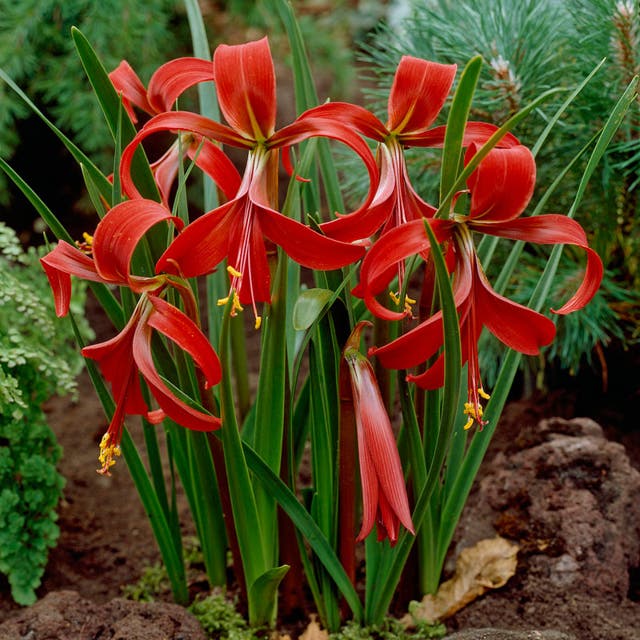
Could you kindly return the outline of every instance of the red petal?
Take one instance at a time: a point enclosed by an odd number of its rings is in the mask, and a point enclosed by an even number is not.
[[[382,122],[373,114],[361,106],[343,102],[331,102],[308,110],[301,114],[298,120],[325,120],[329,123],[336,123],[339,125],[345,125],[355,130],[366,137],[374,140],[381,141],[390,133]]]
[[[219,358],[206,337],[195,323],[180,310],[157,296],[149,295],[148,299],[155,310],[148,317],[147,324],[173,341],[185,352],[189,354],[204,373],[207,387],[210,387],[220,382],[222,373]]]
[[[241,181],[241,176],[233,163],[223,151],[219,147],[207,140],[202,141],[194,141],[189,148],[188,153],[189,157],[195,160],[196,165],[206,173],[220,188],[228,200],[235,197],[240,187]]]
[[[242,273],[238,293],[241,304],[252,304],[256,302],[270,302],[270,286],[271,280],[264,239],[259,218],[256,214],[254,206],[247,198],[245,206],[252,207],[251,213],[243,212],[244,219],[231,229],[229,240],[228,264]]]
[[[248,147],[247,142],[228,127],[197,114],[186,112],[177,111],[158,114],[148,121],[123,151],[120,167],[120,174],[123,191],[131,198],[142,197],[131,177],[131,165],[135,151],[142,141],[148,136],[155,133],[169,131],[185,131],[233,146]]]
[[[222,426],[221,420],[214,416],[203,413],[191,407],[175,396],[162,380],[157,371],[153,359],[151,347],[152,330],[150,325],[146,323],[140,323],[136,330],[133,342],[133,356],[140,371],[149,386],[152,393],[158,404],[168,417],[182,426],[196,431],[209,431],[217,429]]]
[[[187,89],[199,83],[214,80],[212,61],[189,57],[182,57],[168,62],[159,67],[150,79],[148,87],[148,98],[154,113],[158,113],[171,110],[177,98]]]
[[[228,254],[229,241],[232,225],[237,224],[238,218],[241,214],[242,200],[233,200],[205,214],[191,223],[175,238],[156,264],[156,272],[179,273],[186,277],[194,277],[212,272],[215,268]],[[179,270],[172,266],[172,262],[177,263]]]
[[[457,65],[444,65],[409,56],[403,56],[396,71],[388,102],[388,119],[387,128],[394,133],[417,132],[428,128],[436,119],[445,102],[455,78]]]
[[[550,344],[554,339],[556,330],[555,325],[551,320],[527,307],[516,303],[496,293],[490,286],[482,272],[478,270],[474,282],[474,290],[475,312],[477,317],[488,330],[507,346],[521,353],[529,355],[537,355],[541,347]]]
[[[214,52],[213,64],[220,108],[230,126],[250,140],[263,140],[270,137],[275,128],[276,108],[276,86],[274,66],[267,38],[241,45],[219,45]]]
[[[154,109],[149,102],[147,96],[147,92],[143,84],[129,63],[123,60],[116,69],[109,73],[109,77],[115,89],[122,97],[124,105],[132,121],[136,124],[137,118],[131,106],[133,104],[149,114],[154,114]]]
[[[264,233],[270,240],[282,247],[289,257],[299,264],[313,269],[328,270],[337,269],[358,261],[365,253],[364,247],[334,240],[314,231],[300,223],[266,207],[259,207],[258,212],[261,226]]]
[[[65,241],[60,240],[54,249],[40,259],[41,263],[49,281],[54,296],[56,315],[61,318],[68,313],[71,295],[71,274],[87,280],[102,282],[103,280],[98,274],[93,259]]]
[[[113,338],[101,343],[82,348],[82,356],[96,361],[104,378],[111,384],[112,394],[126,414],[137,415],[147,414],[148,408],[143,398],[139,379],[132,352],[134,336],[139,319],[139,314],[135,313],[121,332]]]
[[[468,179],[467,184],[471,192],[470,219],[488,222],[498,222],[514,219],[522,213],[531,199],[535,185],[536,170],[534,157],[529,149],[521,144],[507,149],[492,149]],[[469,148],[465,157],[466,165],[478,150],[478,145],[474,143]]]
[[[438,148],[443,146],[446,130],[446,126],[444,125],[419,133],[400,134],[399,138],[402,143],[408,146],[425,147],[431,147]],[[467,123],[463,138],[462,146],[467,147],[474,142],[482,145],[498,130],[497,126],[487,123],[471,121]],[[505,134],[497,145],[497,148],[509,148],[520,144],[519,140],[510,133]]]
[[[582,227],[574,220],[558,214],[548,214],[538,216],[518,219],[495,224],[478,222],[471,222],[468,227],[487,234],[518,240],[522,240],[542,244],[573,244],[587,251],[587,265],[585,275],[577,292],[561,308],[554,312],[560,314],[566,314],[584,307],[593,297],[599,288],[603,275],[603,266],[602,261],[597,253],[588,247],[586,235]]]
[[[137,199],[123,202],[112,208],[99,223],[94,234],[93,251],[97,270],[106,281],[129,284],[135,290],[139,292],[150,279],[132,276],[130,272],[130,265],[133,254],[144,234],[157,223],[170,220],[180,229],[183,225],[181,220],[171,215],[170,211],[161,204],[151,200]]]

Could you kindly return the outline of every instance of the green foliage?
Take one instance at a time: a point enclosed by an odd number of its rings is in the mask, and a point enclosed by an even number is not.
[[[213,593],[203,598],[197,599],[190,605],[189,610],[199,621],[204,630],[210,639],[249,640],[257,637],[249,627],[246,621],[237,611],[233,602],[222,593]]]
[[[49,548],[54,546],[59,535],[55,510],[65,481],[55,468],[62,452],[47,424],[41,404],[53,394],[66,394],[75,391],[75,378],[81,365],[81,359],[71,345],[71,330],[55,319],[52,299],[45,276],[40,267],[35,249],[24,254],[13,231],[0,222],[0,572],[8,576],[14,600],[22,605],[32,603],[46,563]],[[73,308],[80,315],[83,295],[80,287],[73,301]]]
[[[20,85],[30,97],[46,107],[48,113],[59,127],[71,134],[75,141],[88,152],[102,152],[110,142],[103,118],[84,75],[70,36],[71,26],[79,27],[98,50],[107,69],[112,69],[123,59],[127,59],[145,82],[161,60],[168,58],[170,53],[184,55],[180,48],[181,43],[188,43],[188,33],[175,33],[176,25],[185,22],[174,20],[177,3],[170,0],[152,0],[131,3],[126,0],[68,0],[63,3],[56,0],[26,0],[19,2],[0,0],[0,67]],[[8,86],[2,83],[0,89],[0,155],[8,159],[17,147],[16,120],[28,116],[28,110]],[[6,204],[6,196],[0,188],[0,202]]]
[[[431,625],[421,624],[411,631],[404,628],[400,622],[391,618],[385,618],[382,624],[378,626],[363,627],[352,622],[345,625],[339,632],[330,634],[330,640],[424,640],[444,637],[446,633],[446,629],[444,625],[439,623]]]

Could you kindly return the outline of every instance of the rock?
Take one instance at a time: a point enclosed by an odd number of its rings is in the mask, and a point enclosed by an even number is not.
[[[76,591],[56,591],[49,594],[32,606],[16,612],[0,625],[0,640],[84,640],[98,637],[105,640],[206,640],[206,636],[197,620],[185,609],[177,605],[162,602],[144,603],[117,598],[105,604],[97,604],[83,598]]]
[[[539,631],[535,630],[529,631],[512,631],[496,629],[468,629],[468,630],[457,632],[451,635],[446,635],[445,640],[576,640],[575,636],[566,634],[558,631],[549,630]]]
[[[516,575],[502,588],[487,594],[458,613],[450,622],[451,631],[480,627],[499,627],[505,629],[527,629],[544,627],[585,640],[639,640],[640,603],[629,599],[631,573],[637,581],[637,568],[640,564],[640,473],[631,464],[623,446],[606,439],[600,426],[591,420],[554,418],[535,424],[520,424],[512,439],[519,439],[520,448],[507,446],[485,462],[481,478],[471,495],[460,522],[452,555],[486,537],[498,534],[520,545]],[[471,638],[481,640],[481,635],[452,635],[452,639]]]
[[[496,532],[519,543],[528,560],[528,574],[523,579],[538,577],[552,588],[600,597],[625,598],[629,589],[629,569],[640,565],[640,473],[632,467],[622,445],[607,440],[598,424],[588,419],[567,420],[554,418],[540,422],[538,429],[540,443],[511,455],[497,454],[488,473],[483,479],[465,519],[475,520],[474,529],[479,531],[478,521],[484,522],[483,534]],[[458,543],[468,547],[475,542],[475,531],[467,528]]]

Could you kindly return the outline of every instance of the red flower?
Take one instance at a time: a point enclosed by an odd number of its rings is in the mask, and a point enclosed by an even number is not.
[[[99,224],[90,245],[92,257],[63,241],[41,260],[54,294],[57,316],[65,316],[69,308],[72,275],[94,281],[125,286],[142,295],[128,323],[117,336],[105,342],[83,348],[83,355],[97,361],[104,377],[111,385],[116,407],[108,430],[101,444],[101,473],[108,473],[118,453],[125,415],[146,415],[151,422],[161,421],[166,415],[182,426],[199,431],[220,428],[220,419],[191,408],[173,394],[162,380],[155,367],[151,350],[151,336],[154,329],[173,341],[185,352],[191,355],[204,374],[207,386],[215,384],[221,379],[220,365],[217,355],[194,321],[158,296],[169,286],[176,288],[181,296],[189,313],[196,318],[195,304],[189,285],[167,275],[138,276],[131,273],[131,259],[140,239],[153,225],[163,221],[172,221],[179,227],[183,224],[159,203],[145,200],[123,202],[110,210]],[[142,374],[160,408],[151,412],[142,397],[138,373]]]
[[[111,385],[116,407],[108,429],[101,442],[99,459],[101,464],[100,473],[109,474],[109,468],[115,464],[114,457],[120,455],[120,444],[125,415],[145,415],[150,422],[158,423],[166,416],[182,426],[193,430],[210,431],[221,427],[220,419],[192,408],[174,395],[165,384],[155,368],[151,346],[152,330],[156,330],[176,343],[180,349],[189,354],[204,373],[207,387],[217,384],[221,378],[220,360],[207,339],[194,322],[175,307],[155,295],[143,294],[126,327],[116,336],[105,342],[86,347],[81,351],[85,357],[96,360],[103,376]],[[147,383],[160,409],[150,412],[142,396],[139,372]]]
[[[220,108],[230,127],[192,113],[178,112],[160,114],[147,123],[123,153],[121,171],[123,188],[131,198],[140,195],[130,176],[131,159],[139,143],[151,133],[169,130],[188,131],[197,136],[249,150],[245,173],[233,199],[191,223],[173,242],[158,262],[158,270],[179,273],[188,277],[209,273],[226,257],[231,278],[230,289],[237,309],[250,302],[259,321],[255,303],[270,300],[270,276],[263,236],[282,248],[296,262],[314,269],[335,269],[358,260],[364,253],[363,247],[330,239],[281,214],[273,208],[272,200],[276,185],[273,176],[278,149],[292,145],[312,136],[325,135],[339,139],[355,150],[365,161],[373,182],[378,178],[375,163],[366,143],[345,124],[329,128],[315,121],[294,124],[274,133],[276,111],[275,74],[268,43],[266,39],[235,46],[220,45],[215,51],[213,63]]]
[[[213,62],[201,59],[186,57],[169,61],[157,69],[151,78],[147,90],[135,72],[127,62],[123,61],[109,76],[117,92],[121,95],[124,106],[133,122],[137,121],[133,105],[152,116],[171,111],[178,97],[187,89],[201,82],[213,82]],[[176,177],[181,159],[186,155],[192,160],[220,186],[227,197],[232,197],[239,186],[240,178],[234,166],[220,149],[209,141],[195,135],[184,135],[174,142],[164,155],[150,165],[155,178],[164,204],[168,206],[170,192]]]
[[[533,355],[554,339],[555,328],[552,322],[540,314],[510,301],[494,292],[487,280],[475,252],[471,232],[475,231],[491,235],[546,244],[573,244],[587,251],[587,270],[578,291],[555,313],[564,314],[584,307],[596,292],[602,279],[603,267],[599,256],[589,248],[584,230],[577,222],[562,215],[550,214],[526,218],[519,218],[531,198],[535,181],[535,161],[527,147],[519,145],[511,148],[492,150],[469,178],[470,208],[468,215],[453,212],[448,220],[432,219],[427,221],[439,242],[450,242],[454,252],[455,264],[453,287],[460,320],[463,361],[468,362],[469,370],[467,414],[471,417],[467,427],[475,420],[483,425],[480,397],[487,397],[481,383],[478,362],[477,342],[483,325],[506,345],[522,353]],[[397,319],[405,315],[385,309],[375,298],[389,282],[389,267],[417,253],[427,258],[430,246],[422,221],[413,221],[383,236],[369,251],[362,264],[360,291],[367,305],[375,315],[390,319]],[[397,369],[414,367],[437,353],[443,342],[441,313],[437,313],[420,325],[387,345],[372,350],[384,366]],[[436,388],[443,383],[443,360],[442,356],[426,372],[409,377],[423,388]],[[467,163],[476,152],[477,145],[471,144],[466,156]]]
[[[450,91],[456,72],[456,65],[444,65],[409,56],[403,56],[397,68],[388,101],[388,116],[386,125],[364,107],[343,103],[329,103],[306,112],[301,118],[325,119],[346,122],[363,135],[380,143],[377,152],[380,177],[377,190],[370,205],[351,215],[341,216],[320,225],[323,232],[329,236],[344,241],[354,241],[370,237],[380,229],[382,234],[409,221],[432,217],[436,210],[415,192],[408,175],[403,149],[410,146],[439,147],[444,144],[445,126],[430,128],[440,112]],[[484,142],[498,129],[494,125],[478,122],[468,122],[462,145],[467,146],[473,141]],[[404,262],[399,262],[390,272],[398,276],[400,291],[403,287]],[[499,144],[504,147],[516,145],[518,140],[508,133]],[[393,299],[400,303],[396,295]]]
[[[365,323],[360,323],[354,330],[343,354],[349,366],[356,422],[363,507],[363,522],[356,541],[364,540],[377,522],[378,541],[388,538],[392,546],[397,542],[400,524],[404,525],[406,529],[415,534],[410,511],[402,467],[392,427],[379,390],[371,364],[357,349],[360,333]]]

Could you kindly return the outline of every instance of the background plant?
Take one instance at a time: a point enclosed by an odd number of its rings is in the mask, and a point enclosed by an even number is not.
[[[55,546],[59,533],[56,510],[65,482],[56,467],[61,455],[55,436],[47,424],[42,404],[54,394],[65,395],[75,393],[75,379],[83,363],[74,347],[74,340],[70,325],[57,323],[48,292],[48,282],[43,276],[36,251],[23,252],[15,233],[0,222],[0,572],[8,577],[13,598],[22,605],[35,602],[35,592],[45,568],[49,549]],[[78,318],[82,318],[85,291],[81,286],[74,296],[73,309]],[[84,335],[92,335],[85,323],[81,323]]]

